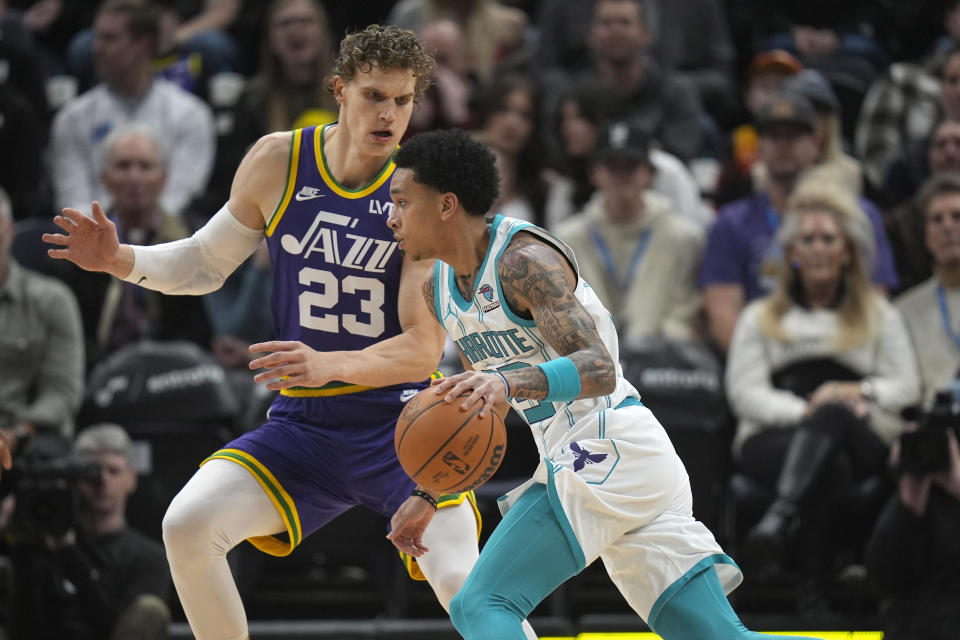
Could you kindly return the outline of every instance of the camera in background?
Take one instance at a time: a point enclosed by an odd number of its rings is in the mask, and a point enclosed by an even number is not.
[[[44,535],[61,536],[74,527],[79,505],[78,483],[84,481],[98,481],[101,469],[95,459],[67,455],[62,457],[25,459],[19,462],[15,479],[14,492],[16,499],[13,527],[16,538],[26,541],[35,540]]]
[[[949,470],[950,464],[947,429],[953,429],[956,437],[960,440],[960,399],[951,389],[937,391],[931,408],[926,413],[915,409],[904,414],[905,419],[919,422],[919,430],[905,433],[900,437],[900,472],[916,476],[922,476],[940,473]]]

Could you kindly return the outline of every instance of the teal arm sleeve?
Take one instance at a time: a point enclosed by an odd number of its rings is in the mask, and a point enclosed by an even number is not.
[[[545,400],[553,402],[569,402],[580,396],[581,388],[580,376],[575,364],[567,357],[563,357],[538,365],[547,377],[548,385],[548,391]]]

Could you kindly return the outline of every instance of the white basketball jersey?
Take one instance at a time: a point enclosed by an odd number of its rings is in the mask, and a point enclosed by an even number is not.
[[[593,290],[579,275],[575,258],[570,248],[544,230],[525,221],[497,215],[490,224],[490,241],[486,256],[474,283],[472,299],[465,300],[456,286],[454,270],[447,264],[437,260],[434,274],[436,315],[450,336],[475,370],[498,370],[503,372],[518,368],[537,365],[561,357],[542,337],[534,321],[519,317],[508,307],[503,295],[498,275],[499,258],[515,233],[522,230],[530,233],[559,250],[569,261],[577,273],[576,297],[591,316],[606,347],[617,366],[617,386],[612,394],[567,402],[549,402],[514,398],[510,400],[512,406],[534,430],[542,455],[551,456],[557,447],[571,441],[575,425],[584,424],[584,416],[616,407],[627,398],[639,398],[638,392],[623,376],[619,361],[619,348],[616,330],[610,313],[601,303]]]

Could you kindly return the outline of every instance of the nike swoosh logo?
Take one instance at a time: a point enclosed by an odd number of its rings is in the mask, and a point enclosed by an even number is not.
[[[319,194],[305,195],[301,193],[297,193],[295,196],[295,200],[299,202],[315,199],[320,197],[324,197],[325,194]]]
[[[400,400],[403,402],[407,402],[418,393],[418,390],[412,389],[401,390]]]

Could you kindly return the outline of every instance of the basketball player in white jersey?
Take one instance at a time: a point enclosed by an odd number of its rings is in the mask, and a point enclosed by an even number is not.
[[[425,379],[441,357],[444,335],[419,302],[419,283],[432,265],[401,260],[383,220],[395,148],[405,131],[415,104],[428,86],[433,61],[410,31],[373,25],[344,38],[329,87],[341,108],[337,124],[267,135],[252,147],[236,172],[229,202],[189,239],[146,248],[119,243],[115,227],[94,203],[92,219],[70,208],[54,219],[65,233],[42,236],[57,247],[49,254],[163,293],[200,295],[213,290],[267,238],[273,275],[272,308],[278,340],[250,346],[259,356],[250,367],[264,370],[253,379],[279,391],[263,425],[214,452],[173,500],[163,521],[163,537],[174,583],[193,633],[198,640],[248,640],[246,614],[225,555],[245,538],[266,554],[287,556],[301,540],[356,504],[382,514],[439,512],[425,538],[434,549],[409,568],[412,576],[426,578],[445,609],[477,558],[477,517],[468,495],[432,496],[415,487],[398,463],[393,445],[394,426],[408,393],[427,386]],[[526,623],[525,638],[537,637]]]
[[[460,131],[448,130],[423,133],[408,141],[398,153],[390,192],[395,206],[387,221],[408,260],[439,259],[423,287],[426,303],[458,347],[467,371],[435,384],[435,392],[467,409],[479,404],[483,415],[505,400],[530,424],[542,461],[531,479],[500,500],[506,515],[488,541],[468,579],[451,603],[450,614],[465,640],[523,640],[521,622],[550,592],[599,557],[628,603],[664,640],[719,640],[769,637],[746,630],[724,595],[738,585],[743,576],[704,525],[693,518],[689,479],[665,432],[619,369],[616,331],[610,315],[578,273],[575,258],[567,246],[528,222],[502,217],[484,218],[499,191],[495,161],[488,149]],[[398,548],[413,555],[422,552],[422,535],[429,518],[408,517],[402,510],[393,517],[391,539]]]

